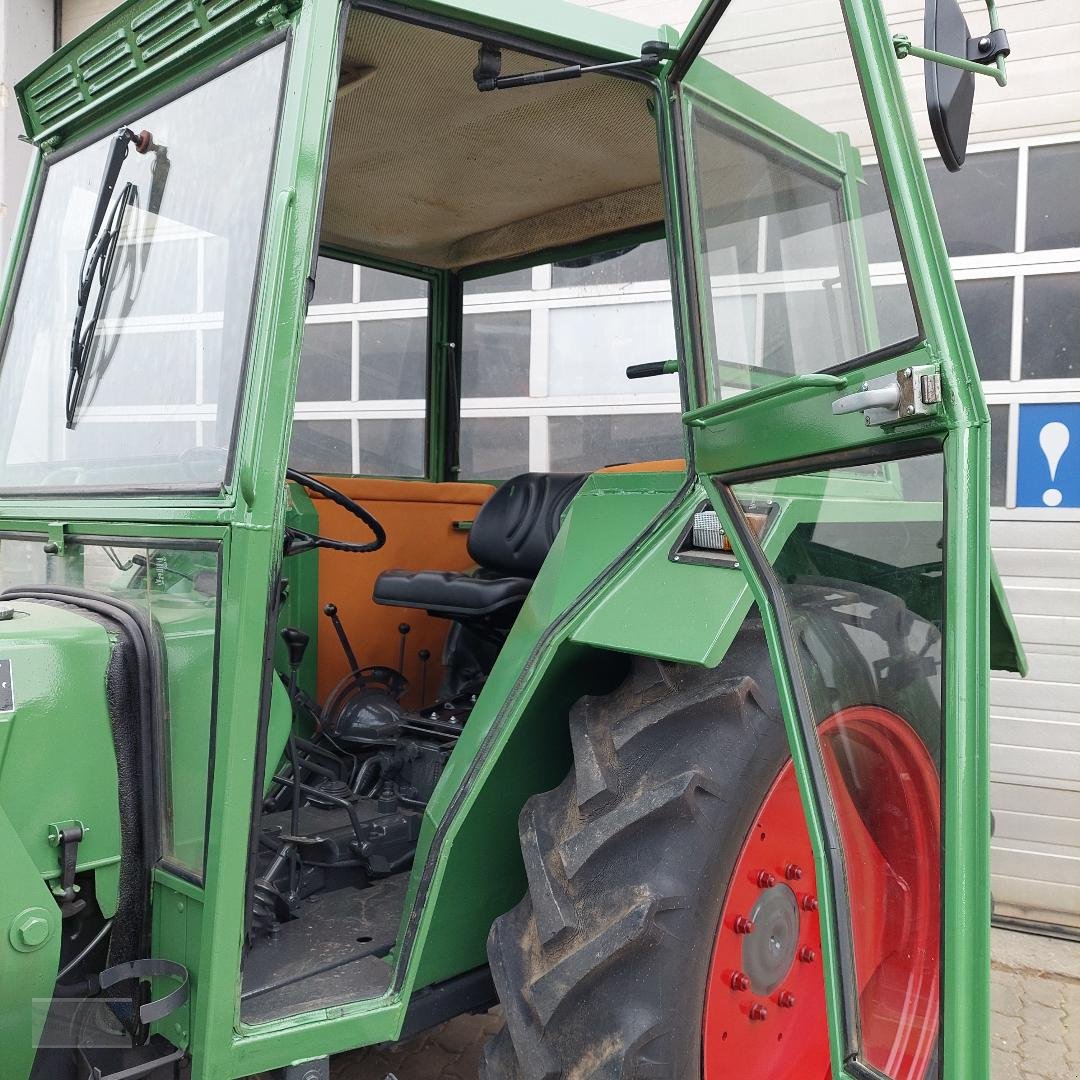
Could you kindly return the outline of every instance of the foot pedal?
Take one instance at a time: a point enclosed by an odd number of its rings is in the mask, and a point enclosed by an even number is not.
[[[185,1052],[175,1047],[161,1036],[155,1034],[143,1045],[125,1048],[105,1047],[80,1049],[83,1066],[83,1075],[89,1080],[139,1080],[146,1077],[155,1080],[171,1080]]]

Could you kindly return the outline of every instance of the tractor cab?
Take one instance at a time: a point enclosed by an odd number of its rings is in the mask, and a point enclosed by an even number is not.
[[[790,90],[775,73],[809,64],[805,36],[761,35],[771,8],[754,0],[669,5],[674,26],[646,27],[557,0],[510,5],[482,0],[128,0],[18,85],[27,136],[38,150],[2,295],[0,334],[0,850],[10,874],[0,905],[0,1073],[15,1080],[115,1080],[329,1075],[329,1054],[396,1041],[454,1016],[502,1005],[504,1025],[485,1051],[483,1077],[918,1079],[985,1075],[988,965],[986,693],[988,666],[1025,667],[987,549],[987,418],[900,76],[905,57],[927,59],[929,123],[951,167],[962,165],[975,74],[1003,75],[1008,46],[995,18],[984,50],[953,0],[927,4],[927,50],[892,37],[880,0],[838,1],[819,27],[830,89]]]

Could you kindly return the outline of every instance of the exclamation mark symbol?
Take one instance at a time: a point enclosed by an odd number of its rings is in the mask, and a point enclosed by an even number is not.
[[[1070,443],[1070,431],[1064,423],[1054,421],[1044,425],[1039,434],[1039,444],[1047,460],[1051,485],[1055,482],[1057,472],[1061,459]],[[1062,492],[1052,485],[1043,494],[1043,503],[1053,508],[1061,504],[1063,496]]]

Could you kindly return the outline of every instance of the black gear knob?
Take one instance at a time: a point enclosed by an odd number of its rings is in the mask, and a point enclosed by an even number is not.
[[[280,633],[288,651],[290,667],[297,669],[303,661],[310,639],[309,635],[295,627],[286,627]]]

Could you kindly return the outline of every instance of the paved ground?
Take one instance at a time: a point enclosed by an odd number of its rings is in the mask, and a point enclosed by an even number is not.
[[[1080,944],[994,929],[992,947],[993,962],[991,1010],[992,1080],[1080,1080]]]
[[[992,1080],[1080,1080],[1080,945],[999,930],[993,930],[992,1013]],[[332,1062],[332,1080],[385,1080],[389,1073],[401,1080],[475,1080],[482,1044],[501,1024],[497,1014],[459,1019],[398,1046],[341,1055]]]

